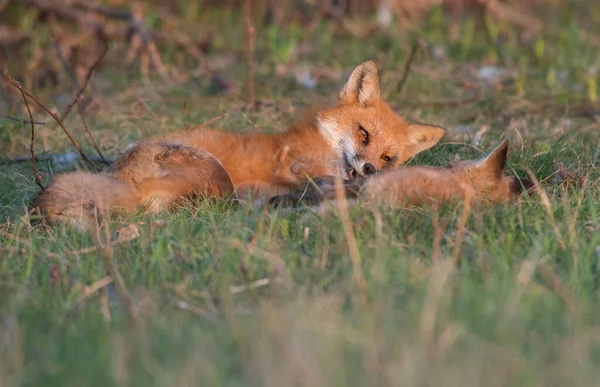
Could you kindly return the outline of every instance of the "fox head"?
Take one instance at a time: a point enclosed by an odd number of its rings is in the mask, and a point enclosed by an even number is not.
[[[353,179],[357,177],[372,174],[382,169],[398,166],[414,155],[435,145],[445,135],[445,130],[439,126],[409,123],[393,111],[387,103],[381,98],[378,71],[374,62],[368,61],[355,68],[339,95],[339,101],[335,106],[322,110],[317,117],[317,125],[320,133],[325,137],[339,157],[342,178]]]
[[[450,168],[452,172],[460,181],[465,183],[472,187],[476,196],[492,202],[504,202],[512,199],[525,191],[530,195],[535,194],[535,188],[532,181],[504,175],[509,145],[506,138],[499,146],[486,156],[479,160],[470,160],[454,162]]]

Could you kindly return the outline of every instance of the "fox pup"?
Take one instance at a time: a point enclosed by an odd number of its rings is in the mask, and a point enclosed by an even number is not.
[[[64,221],[87,229],[98,214],[112,214],[120,211],[131,212],[142,206],[152,211],[170,208],[195,196],[214,197],[231,196],[241,198],[252,190],[269,194],[288,192],[306,181],[306,177],[335,176],[349,180],[372,174],[383,169],[396,167],[414,155],[435,145],[445,134],[445,130],[439,126],[409,123],[395,113],[381,97],[377,66],[370,60],[355,68],[340,93],[337,104],[312,111],[284,132],[276,134],[258,133],[240,134],[199,127],[146,139],[120,155],[108,171],[95,174],[81,171],[57,176],[33,202],[34,210],[49,222]]]
[[[438,168],[426,166],[404,167],[349,181],[343,182],[342,188],[346,199],[360,199],[365,203],[382,204],[391,206],[414,205],[439,205],[444,203],[469,200],[471,204],[496,203],[506,203],[520,195],[524,190],[533,195],[534,189],[532,181],[504,176],[509,141],[505,140],[495,150],[480,160],[459,161],[446,168]],[[335,177],[317,178],[299,192],[272,197],[270,201],[271,205],[283,207],[292,207],[303,203],[311,205],[319,204],[328,199],[336,199]],[[326,210],[324,206],[321,210]]]

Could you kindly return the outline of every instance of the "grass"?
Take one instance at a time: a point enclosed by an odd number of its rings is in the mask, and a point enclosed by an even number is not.
[[[243,31],[237,14],[209,14],[204,21],[235,26],[216,38],[217,50],[207,59],[224,64],[218,73],[233,85],[229,94],[215,92],[206,79],[173,86],[156,79],[142,82],[135,70],[125,78],[118,68],[107,68],[94,78],[98,103],[87,120],[104,153],[113,156],[130,142],[152,134],[170,131],[226,113],[214,126],[236,130],[282,130],[296,111],[316,100],[334,100],[347,71],[366,59],[375,59],[382,70],[383,93],[396,108],[411,119],[443,125],[450,131],[442,143],[409,163],[443,165],[456,157],[473,158],[481,153],[469,144],[473,133],[461,134],[458,127],[489,125],[479,147],[487,151],[507,136],[511,141],[509,172],[525,176],[529,170],[542,182],[549,200],[533,199],[508,207],[489,207],[471,214],[460,249],[461,268],[448,264],[455,248],[461,206],[443,208],[437,215],[426,209],[350,209],[366,284],[365,304],[356,286],[343,227],[339,217],[321,218],[307,211],[288,214],[220,203],[195,202],[177,213],[119,219],[111,225],[111,232],[133,226],[136,237],[106,235],[84,235],[69,227],[30,227],[23,209],[37,189],[29,163],[3,163],[0,174],[0,384],[4,385],[182,385],[330,386],[334,385],[479,386],[593,385],[600,375],[600,209],[598,120],[576,112],[591,105],[589,68],[600,66],[595,48],[578,39],[577,24],[567,8],[552,12],[546,20],[553,34],[538,34],[531,43],[519,41],[519,30],[502,23],[495,27],[508,34],[503,49],[507,68],[516,74],[500,87],[487,87],[471,75],[483,65],[497,63],[497,53],[469,18],[453,24],[437,9],[423,22],[423,38],[445,50],[446,59],[435,58],[430,49],[421,51],[401,96],[394,92],[410,42],[386,33],[377,33],[372,44],[345,34],[331,35],[332,25],[324,22],[310,40],[310,50],[302,60],[311,69],[329,69],[340,78],[321,81],[315,89],[305,89],[292,80],[274,77],[275,59],[288,55],[288,48],[270,45],[295,44],[300,33],[294,25],[281,29],[281,39],[257,27],[257,95],[263,104],[257,112],[244,111],[244,64],[223,61],[223,53],[242,49]],[[7,158],[28,154],[28,126],[2,121],[0,150]],[[71,149],[63,134],[48,125],[38,127],[38,152],[60,153]],[[570,188],[557,185],[555,161],[588,177],[584,184]],[[90,154],[93,149],[75,116],[65,122]],[[453,106],[450,102],[471,96],[463,83],[476,83],[482,98]],[[89,290],[116,269],[120,277],[94,293]],[[57,165],[47,162],[38,165],[46,181],[57,171]],[[45,102],[56,103],[55,93],[41,91]],[[598,11],[590,7],[589,20],[598,22]],[[181,26],[188,29],[201,15]],[[438,250],[441,263],[431,263]],[[460,32],[457,39],[448,31],[454,28]],[[187,101],[190,119],[182,107]]]

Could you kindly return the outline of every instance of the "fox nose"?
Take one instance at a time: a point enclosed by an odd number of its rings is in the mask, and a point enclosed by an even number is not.
[[[363,167],[364,174],[367,175],[375,174],[377,171],[375,167],[372,163],[365,163]]]

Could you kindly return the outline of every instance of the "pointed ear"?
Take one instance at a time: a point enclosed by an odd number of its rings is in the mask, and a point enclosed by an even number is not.
[[[341,104],[357,104],[363,107],[371,106],[380,99],[380,88],[377,67],[373,61],[368,61],[356,67],[351,74],[346,84],[339,94],[339,99]]]
[[[498,178],[503,175],[506,163],[509,144],[507,139],[506,139],[498,146],[487,156],[477,164],[478,168],[487,170],[493,176]]]
[[[432,147],[439,142],[446,132],[444,128],[435,125],[417,124],[410,124],[408,127],[408,135],[407,133],[409,144],[407,152],[404,157],[407,159],[423,151]]]

